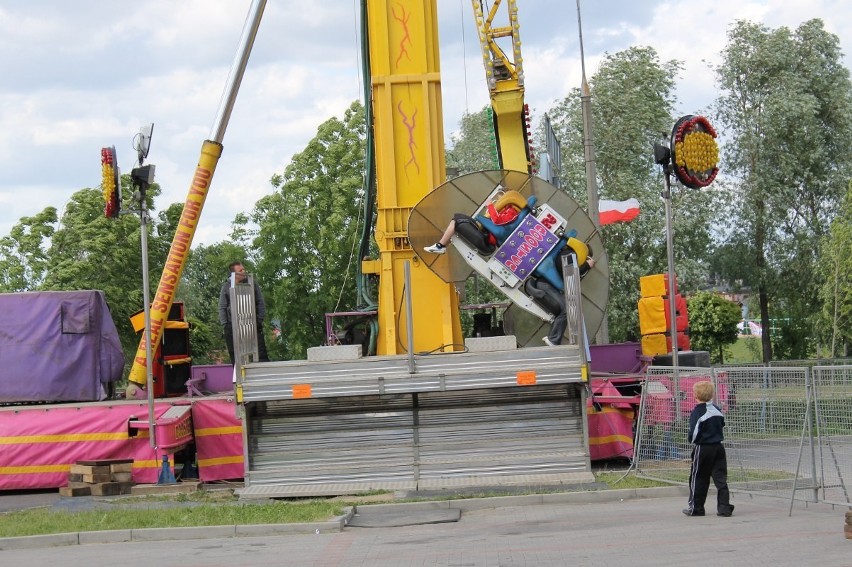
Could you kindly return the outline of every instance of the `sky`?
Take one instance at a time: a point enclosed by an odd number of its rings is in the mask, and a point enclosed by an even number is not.
[[[100,186],[100,148],[115,145],[121,172],[128,173],[136,165],[135,136],[143,126],[155,124],[147,163],[155,165],[155,180],[163,188],[157,209],[185,200],[203,141],[210,138],[252,0],[111,0],[0,0],[0,238],[22,219],[53,205],[61,212],[76,190]],[[255,202],[273,191],[269,180],[312,140],[319,125],[362,98],[359,52],[359,0],[268,0],[237,99],[222,142],[224,147],[192,245],[209,245],[227,238],[234,215],[250,212]],[[852,13],[847,0],[716,0],[711,1],[587,0],[580,2],[586,73],[590,78],[607,53],[612,54],[632,46],[653,46],[662,61],[677,59],[685,66],[677,80],[678,114],[704,114],[718,95],[709,66],[718,63],[729,26],[738,19],[794,29],[811,18],[822,18],[827,30],[839,36],[844,55],[852,54]],[[518,0],[527,103],[532,109],[533,124],[581,82],[577,0]],[[463,112],[477,112],[489,103],[470,1],[437,0],[445,138],[456,132]]]

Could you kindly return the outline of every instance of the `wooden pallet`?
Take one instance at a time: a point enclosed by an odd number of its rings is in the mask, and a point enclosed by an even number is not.
[[[71,465],[68,478],[68,485],[59,489],[60,496],[110,496],[131,493],[131,488],[136,484],[132,479],[132,459],[106,459],[104,460],[81,460]]]

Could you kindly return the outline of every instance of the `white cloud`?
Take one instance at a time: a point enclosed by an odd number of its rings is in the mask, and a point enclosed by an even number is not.
[[[142,125],[153,122],[155,127],[149,162],[156,164],[157,180],[163,188],[160,207],[184,200],[204,140],[209,137],[251,0],[150,0],[145,3],[48,0],[0,1],[0,134],[0,237],[22,217],[36,214],[48,205],[61,209],[76,190],[99,185],[99,149],[114,144],[124,172],[134,165],[133,137]],[[270,192],[269,177],[283,170],[294,153],[301,151],[323,121],[342,114],[352,101],[362,97],[358,39],[358,2],[269,0],[225,137],[224,149],[194,242],[209,244],[225,238],[235,214],[249,211],[256,200]],[[839,35],[845,52],[851,51],[852,12],[843,0],[719,0],[715,2],[614,0],[596,3],[588,0],[582,3],[587,76],[591,76],[604,56],[636,44],[653,46],[663,60],[684,60],[684,70],[678,83],[679,111],[694,113],[706,108],[717,95],[706,62],[717,63],[730,24],[737,18],[794,28],[809,18],[822,18],[828,30]],[[537,118],[581,82],[576,4],[562,0],[537,0],[519,3],[526,80],[526,97]],[[438,0],[445,139],[451,137],[463,112],[476,112],[488,103],[479,49],[469,5],[452,0]]]

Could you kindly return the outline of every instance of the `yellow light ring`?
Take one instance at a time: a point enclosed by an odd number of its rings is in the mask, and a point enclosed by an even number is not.
[[[672,154],[675,175],[682,184],[690,188],[698,188],[705,187],[711,184],[718,173],[719,148],[716,141],[717,133],[705,117],[689,115],[681,118],[675,125],[672,136]]]
[[[102,188],[105,204],[105,208],[104,212],[106,216],[111,218],[117,216],[120,206],[118,195],[118,190],[120,182],[118,172],[116,154],[114,146],[107,148],[102,148],[101,153],[102,175]]]

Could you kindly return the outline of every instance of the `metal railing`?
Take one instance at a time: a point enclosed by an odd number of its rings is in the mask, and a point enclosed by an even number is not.
[[[725,414],[725,445],[727,454],[729,487],[734,491],[789,498],[801,500],[851,506],[852,458],[852,366],[802,366],[691,368],[650,367],[645,377],[637,429],[634,463],[638,476],[678,484],[687,484],[692,448],[687,439],[688,417],[695,404],[691,386],[697,381],[711,380],[716,388],[715,402]]]
[[[229,290],[235,361],[238,367],[258,360],[259,356],[257,329],[254,277],[250,274],[246,274],[246,281],[242,283],[236,283],[232,276],[231,281],[231,286]]]

